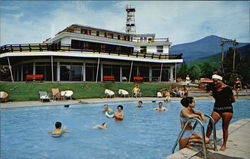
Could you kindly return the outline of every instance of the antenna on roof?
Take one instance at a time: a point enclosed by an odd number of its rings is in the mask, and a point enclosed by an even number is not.
[[[127,13],[126,29],[126,33],[133,34],[137,33],[136,32],[135,21],[135,7],[130,6],[132,5],[127,5],[126,11]]]

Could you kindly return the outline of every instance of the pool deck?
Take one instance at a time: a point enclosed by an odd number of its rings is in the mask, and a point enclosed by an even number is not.
[[[55,106],[67,104],[90,104],[101,103],[105,103],[110,104],[108,103],[125,102],[136,102],[140,100],[144,101],[142,102],[158,101],[156,102],[163,101],[164,101],[165,98],[160,98],[152,97],[154,98],[149,97],[135,98],[119,98],[115,97],[117,98],[98,98],[86,99],[68,100],[60,100],[48,102],[32,101],[13,102],[0,103],[0,108],[4,108],[19,107],[25,107],[48,106]],[[211,97],[198,97],[195,99],[209,99],[213,100],[213,98]],[[170,101],[178,101],[182,98],[175,97],[170,99],[172,100]]]
[[[250,157],[250,151],[249,147],[250,141],[250,118],[246,119],[242,119],[233,123],[230,124],[229,129],[229,136],[226,151],[214,151],[210,149],[206,149],[208,150],[208,159],[249,159]],[[179,151],[178,151],[173,154],[166,157],[165,159],[200,159],[200,157],[199,152],[185,148]],[[217,131],[217,138],[222,138],[222,130],[218,130],[220,131]],[[219,150],[220,146],[218,146]]]

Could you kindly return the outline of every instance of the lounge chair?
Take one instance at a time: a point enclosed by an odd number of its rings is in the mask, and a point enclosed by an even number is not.
[[[43,91],[39,91],[40,99],[41,102],[48,101],[50,101],[50,99],[47,93],[48,92]]]
[[[127,91],[123,89],[119,89],[118,92],[118,94],[124,97],[127,96],[129,97],[129,95],[128,91]]]
[[[110,97],[111,98],[115,96],[115,95],[114,91],[107,89],[105,89],[105,92],[106,98]]]
[[[69,90],[64,90],[66,91],[61,91],[61,95],[65,98],[67,98],[72,99],[73,93],[73,91]]]
[[[162,98],[163,96],[161,92],[157,92],[157,96],[158,98]]]
[[[62,100],[64,97],[65,96],[61,95],[61,93],[59,89],[57,88],[52,88],[52,92],[53,100],[60,99]]]
[[[0,92],[0,102],[6,102],[7,99],[9,95],[7,92],[1,91]]]

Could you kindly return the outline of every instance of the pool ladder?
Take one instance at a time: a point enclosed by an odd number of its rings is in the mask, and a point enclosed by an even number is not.
[[[194,120],[196,120],[196,124],[195,122],[193,129],[195,129],[197,125],[198,122],[201,126],[202,136],[202,141],[203,155],[205,159],[207,159],[207,151],[205,141],[205,132],[204,125],[201,120],[200,120],[197,118],[190,118],[185,124],[178,136],[177,140],[176,140],[175,144],[172,149],[172,153],[174,153],[175,149],[183,135],[188,124],[189,123]],[[208,115],[204,114],[205,116],[209,118],[212,123],[213,135],[214,152],[215,151],[217,151],[217,146],[216,133],[216,129],[214,121],[212,117]]]

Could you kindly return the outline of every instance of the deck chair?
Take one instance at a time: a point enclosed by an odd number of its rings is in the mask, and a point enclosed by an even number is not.
[[[127,91],[123,89],[119,89],[118,92],[118,94],[124,97],[127,96],[129,97],[129,95],[128,91]]]
[[[107,89],[106,88],[104,92],[106,96],[106,98],[110,97],[111,98],[115,96],[115,93],[111,90]]]
[[[39,91],[40,99],[41,102],[48,101],[50,101],[50,99],[47,93],[48,92],[43,91]]]
[[[59,89],[57,88],[52,88],[52,92],[53,100],[60,99],[62,100],[64,97],[65,96],[61,95],[61,93]]]
[[[161,92],[157,92],[157,96],[158,98],[162,98],[163,96]]]
[[[0,91],[0,102],[6,102],[7,98],[8,98],[9,94],[3,91]]]
[[[67,98],[72,99],[73,93],[73,91],[69,90],[64,90],[66,91],[61,91],[61,94],[64,98],[69,99]]]

